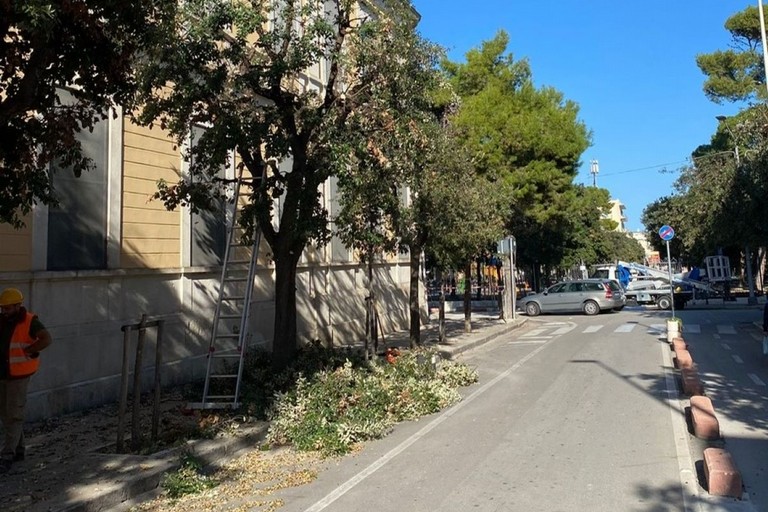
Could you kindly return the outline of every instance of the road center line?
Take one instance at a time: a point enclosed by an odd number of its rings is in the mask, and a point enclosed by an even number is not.
[[[304,512],[320,512],[390,461],[435,428],[455,414],[483,393],[521,367],[548,346],[542,345],[524,357],[512,366],[469,395],[460,402],[440,415],[424,427],[356,475],[351,478],[309,508]]]
[[[760,386],[766,386],[766,384],[755,374],[749,373],[748,375],[752,381],[756,384]]]

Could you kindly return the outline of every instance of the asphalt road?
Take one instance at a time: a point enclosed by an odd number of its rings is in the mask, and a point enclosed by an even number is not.
[[[391,436],[366,446],[360,454],[342,459],[322,472],[314,483],[280,492],[286,504],[281,511],[299,512],[342,511],[611,511],[754,510],[752,503],[710,498],[700,487],[695,471],[696,446],[686,428],[671,365],[671,354],[663,336],[665,313],[629,307],[622,312],[595,316],[543,316],[534,318],[514,334],[466,354],[463,360],[479,369],[480,383],[466,389],[461,404],[417,422],[399,425]],[[723,360],[712,351],[711,360]],[[763,382],[768,382],[768,374],[760,374]],[[730,423],[723,427],[734,433]],[[698,352],[691,349],[698,363]]]
[[[754,309],[738,310],[684,311],[679,315],[683,320],[683,334],[698,370],[707,394],[712,400],[727,450],[731,453],[742,476],[749,499],[755,509],[768,511],[768,488],[765,483],[768,478],[768,362],[762,355],[761,349],[762,333],[760,326],[762,322],[761,311]]]

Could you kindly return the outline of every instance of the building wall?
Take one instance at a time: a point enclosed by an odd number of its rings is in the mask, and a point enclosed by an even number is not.
[[[27,216],[25,220],[26,227],[16,231],[11,225],[0,223],[0,258],[0,271],[25,271],[30,270],[31,266],[32,238],[29,225],[31,217]]]
[[[124,149],[122,215],[122,238],[120,258],[122,268],[173,268],[181,265],[181,218],[182,210],[168,211],[159,200],[152,200],[152,196],[157,190],[157,182],[162,179],[169,183],[176,183],[181,175],[182,161],[180,151],[167,134],[158,128],[151,129],[137,126],[126,119],[124,123]]]
[[[161,381],[165,387],[203,378],[221,271],[220,266],[193,266],[183,263],[189,259],[189,210],[166,211],[160,202],[150,200],[159,177],[175,183],[183,169],[181,151],[161,131],[138,127],[125,120],[114,125],[122,128],[112,136],[117,145],[112,152],[110,183],[110,226],[104,243],[116,246],[105,269],[50,271],[45,268],[46,237],[45,206],[31,216],[27,227],[18,231],[0,225],[0,288],[12,286],[22,289],[28,309],[37,314],[53,335],[53,345],[42,355],[40,371],[31,380],[27,418],[34,421],[119,400],[125,338],[123,327],[136,325],[144,314],[150,320],[163,320]],[[333,246],[307,248],[299,265],[297,280],[297,329],[300,342],[320,339],[325,345],[353,345],[364,339],[365,320],[366,272],[335,239]],[[408,328],[408,255],[399,255],[376,265],[375,289],[379,300],[379,313],[383,333]],[[249,346],[269,350],[273,339],[274,303],[274,268],[267,257],[271,250],[262,242],[251,310]],[[157,337],[155,328],[148,329],[141,367],[144,390],[148,391],[154,381],[154,360]],[[135,330],[127,339],[129,368],[133,368],[138,335]],[[323,187],[327,207],[331,206],[331,186],[327,182]]]
[[[627,219],[624,213],[625,209],[625,205],[618,200],[613,199],[615,200],[611,200],[611,208],[606,217],[613,221],[617,223],[616,231],[622,232],[626,232],[625,222],[626,224]]]

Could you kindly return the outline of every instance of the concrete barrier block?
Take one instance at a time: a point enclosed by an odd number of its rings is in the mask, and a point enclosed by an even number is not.
[[[718,496],[726,496],[736,498],[741,498],[743,492],[742,479],[741,475],[736,467],[732,457],[726,450],[719,448],[706,448],[704,451],[704,471],[709,493]]]
[[[683,393],[690,396],[700,395],[704,395],[704,389],[697,372],[695,368],[682,368],[681,374]]]
[[[676,350],[674,361],[677,368],[682,369],[689,369],[694,368],[694,365],[692,357],[689,351],[684,349]]]
[[[688,345],[684,340],[684,339],[680,337],[677,337],[672,340],[672,349],[676,352],[679,350],[688,350]]]
[[[715,440],[720,438],[719,422],[718,422],[711,399],[705,396],[698,395],[692,396],[690,400],[692,424],[695,436],[701,439],[710,440]]]

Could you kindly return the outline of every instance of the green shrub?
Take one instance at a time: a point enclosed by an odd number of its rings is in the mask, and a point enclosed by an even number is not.
[[[202,473],[202,463],[190,454],[185,452],[181,457],[181,464],[178,470],[166,474],[162,479],[161,486],[169,497],[173,499],[177,499],[186,495],[198,493],[216,486],[217,482]]]
[[[413,419],[436,412],[459,401],[461,397],[456,388],[477,381],[477,373],[465,365],[450,362],[438,361],[435,352],[419,350],[400,355],[392,364],[375,361],[356,368],[349,359],[340,367],[322,370],[310,377],[299,377],[293,390],[278,394],[272,412],[268,440],[275,444],[291,444],[299,450],[318,450],[326,454],[341,454],[349,451],[355,443],[385,436],[396,422]]]

